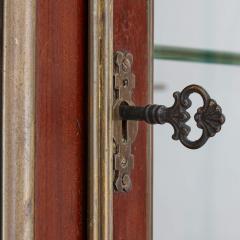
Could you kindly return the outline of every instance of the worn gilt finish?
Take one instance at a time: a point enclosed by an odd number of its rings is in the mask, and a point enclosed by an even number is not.
[[[113,228],[112,223],[113,219],[112,200],[113,189],[112,168],[113,170],[112,157],[113,152],[112,145],[113,132],[112,123],[112,109],[113,89],[112,80],[113,68],[112,64],[113,48],[113,23],[112,10],[113,4],[112,0],[91,0],[89,10],[89,19],[90,23],[89,40],[90,47],[89,48],[89,190],[88,213],[88,240],[113,240]]]
[[[147,169],[147,174],[146,178],[147,184],[147,205],[149,210],[148,210],[146,218],[147,230],[147,239],[153,240],[153,144],[152,140],[153,134],[153,130],[152,126],[148,126],[147,131],[147,153],[146,151],[147,156],[146,157],[148,162]],[[154,14],[153,7],[154,9],[154,4],[153,0],[148,0],[147,3],[147,25],[148,31],[147,35],[148,41],[148,56],[149,54],[148,61],[148,102],[150,105],[153,101],[153,50],[154,40],[153,33],[154,35],[153,29],[154,25],[153,24],[153,18]]]
[[[184,88],[182,92],[175,92],[173,95],[175,99],[173,106],[168,108],[162,105],[148,105],[145,107],[136,107],[121,105],[119,111],[121,119],[126,120],[143,120],[148,123],[153,124],[161,124],[168,123],[172,125],[174,129],[174,133],[172,137],[175,140],[180,140],[183,145],[191,149],[197,149],[203,146],[207,141],[211,137],[215,136],[215,134],[221,130],[221,125],[225,122],[225,118],[219,105],[217,105],[216,101],[210,98],[209,94],[201,86],[195,85],[191,85]],[[188,136],[191,130],[191,129],[186,123],[190,118],[190,114],[186,111],[191,107],[192,103],[189,97],[193,93],[198,93],[202,97],[204,105],[198,109],[195,115],[195,120],[198,127],[202,129],[202,135],[198,140],[192,141],[188,139]]]
[[[34,178],[34,156],[35,98],[35,9],[35,0],[24,0],[20,1],[8,0],[4,2],[4,27],[3,60],[3,149],[2,157],[3,161],[3,213],[2,240],[33,240],[34,238]]]

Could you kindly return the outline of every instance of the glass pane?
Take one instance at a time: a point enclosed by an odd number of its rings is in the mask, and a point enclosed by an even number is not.
[[[240,33],[239,29],[240,21],[240,0],[161,0],[155,0],[155,42],[156,44],[186,47],[210,49],[225,51],[229,51],[240,52]]]
[[[168,106],[172,105],[173,101],[172,93],[177,90],[181,90],[186,86],[193,83],[203,86],[209,93],[221,105],[226,118],[226,122],[223,127],[221,132],[207,142],[205,146],[198,150],[190,150],[184,147],[177,141],[173,141],[171,137],[173,130],[170,125],[156,126],[154,128],[154,240],[240,240],[240,162],[238,149],[239,145],[238,123],[240,122],[240,110],[238,106],[239,101],[240,83],[240,67],[210,64],[203,64],[183,62],[165,61],[155,61],[154,92],[154,102]],[[190,110],[194,112],[201,103],[200,98],[196,96],[192,96],[193,104]],[[190,138],[195,138],[200,134],[196,129],[195,123],[193,120],[189,123],[194,131]]]

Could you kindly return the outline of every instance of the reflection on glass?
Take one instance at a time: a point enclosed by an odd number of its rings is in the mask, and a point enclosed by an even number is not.
[[[171,136],[173,131],[170,126],[166,127],[158,126],[154,127],[154,240],[199,240],[222,240],[229,239],[234,240],[240,239],[240,230],[239,226],[240,218],[240,161],[238,158],[238,126],[237,124],[240,120],[240,110],[236,109],[240,88],[240,68],[221,65],[213,65],[168,61],[155,61],[155,86],[164,85],[164,89],[156,88],[154,92],[155,95],[154,102],[160,104],[165,104],[169,107],[173,102],[172,93],[176,90],[181,90],[187,85],[194,83],[204,86],[210,95],[214,96],[222,107],[227,118],[226,122],[221,133],[214,138],[209,140],[207,144],[202,149],[193,151],[185,148],[178,142],[172,141]],[[200,98],[197,95],[192,97],[193,106],[189,111],[193,114],[201,104]],[[193,118],[190,124],[193,130],[192,139],[196,138],[202,133],[196,128]]]
[[[154,36],[156,44],[171,46],[217,50],[223,51],[240,52],[240,36],[239,31],[240,13],[239,15],[240,4],[240,0],[180,0],[154,0],[155,16],[155,36]]]
[[[155,10],[154,14],[155,28],[154,42],[157,47],[154,55],[159,60],[155,60],[154,85],[154,103],[171,106],[174,101],[172,95],[173,91],[180,91],[189,84],[198,84],[204,87],[222,107],[227,120],[221,132],[214,138],[209,140],[205,146],[198,150],[189,150],[171,139],[173,131],[171,126],[154,126],[154,204],[153,208],[154,218],[154,240],[240,240],[240,162],[238,151],[239,144],[238,131],[240,119],[240,110],[238,106],[240,87],[240,33],[239,29],[240,15],[240,0],[235,0],[155,0]],[[190,138],[195,140],[201,133],[192,117],[190,123],[192,130]],[[190,110],[192,116],[201,103],[200,97],[196,95],[191,97],[193,104]]]

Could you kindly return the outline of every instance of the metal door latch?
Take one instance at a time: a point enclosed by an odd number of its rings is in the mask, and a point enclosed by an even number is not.
[[[114,166],[115,174],[114,185],[116,191],[129,191],[131,187],[130,171],[133,167],[134,156],[131,153],[131,146],[137,134],[137,121],[144,121],[150,124],[161,124],[168,123],[172,125],[174,129],[174,133],[172,137],[175,140],[180,140],[183,145],[191,149],[197,149],[203,146],[209,138],[215,136],[215,134],[221,130],[221,126],[225,121],[225,117],[222,113],[221,107],[217,104],[215,100],[211,99],[208,93],[201,86],[195,85],[191,85],[184,88],[182,92],[175,92],[173,95],[175,99],[175,103],[170,107],[168,108],[163,105],[148,105],[144,107],[135,106],[131,99],[132,91],[135,85],[135,77],[131,71],[133,57],[130,53],[116,52],[114,62],[115,66],[114,73],[114,88],[115,92],[114,113],[114,143],[115,147],[114,158]],[[191,106],[192,103],[189,97],[193,93],[197,93],[203,98],[203,106],[199,107],[194,117],[197,124],[197,127],[202,129],[202,135],[198,140],[192,141],[187,138],[191,130],[191,128],[185,123],[190,119],[190,115],[187,111]]]

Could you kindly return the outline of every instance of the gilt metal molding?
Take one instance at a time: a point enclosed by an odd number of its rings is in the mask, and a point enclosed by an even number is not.
[[[89,110],[88,114],[89,118],[88,147],[89,158],[88,171],[88,232],[88,240],[113,240],[113,191],[112,180],[113,182],[112,171],[113,167],[112,160],[113,149],[112,148],[113,129],[112,112],[112,103],[113,89],[112,84],[113,62],[112,58],[113,52],[113,0],[90,0],[89,5],[89,76],[88,80],[89,84],[88,100]]]
[[[3,104],[2,157],[3,163],[2,208],[2,240],[34,240],[34,160],[35,146],[34,142],[35,136],[35,43],[36,28],[35,24],[36,14],[36,0],[24,0],[18,1],[12,0],[8,0],[4,2],[4,30],[3,53]]]

